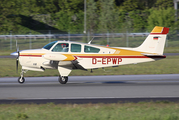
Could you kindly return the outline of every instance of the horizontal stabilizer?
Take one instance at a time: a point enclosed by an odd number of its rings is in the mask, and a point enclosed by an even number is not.
[[[165,55],[153,54],[142,53],[142,55],[152,58],[166,58],[166,56]]]

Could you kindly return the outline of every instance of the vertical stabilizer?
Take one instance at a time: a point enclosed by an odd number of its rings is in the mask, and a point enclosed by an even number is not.
[[[154,28],[145,40],[139,47],[135,48],[135,50],[148,53],[152,53],[160,55],[163,55],[164,47],[166,39],[167,33],[169,32],[169,28],[156,26]]]

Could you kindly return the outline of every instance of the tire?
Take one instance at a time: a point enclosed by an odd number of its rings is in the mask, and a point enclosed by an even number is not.
[[[25,78],[23,77],[19,77],[18,80],[19,83],[22,84],[25,82]]]
[[[61,84],[66,84],[68,81],[68,76],[59,76],[59,79],[58,79]]]

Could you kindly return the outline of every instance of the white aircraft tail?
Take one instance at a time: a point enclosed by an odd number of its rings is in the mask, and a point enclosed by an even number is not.
[[[139,47],[133,49],[137,50],[135,51],[139,51],[147,53],[151,54],[150,53],[159,55],[163,55],[164,47],[166,39],[167,33],[169,32],[169,28],[156,26],[154,28],[145,40]]]

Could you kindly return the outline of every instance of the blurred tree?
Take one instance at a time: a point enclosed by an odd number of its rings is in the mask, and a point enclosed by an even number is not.
[[[132,8],[135,8],[136,10],[136,8],[141,10],[148,9],[152,7],[153,7],[153,6],[157,0],[115,0],[116,5],[122,7],[123,7],[123,9],[128,11],[135,10]]]
[[[138,0],[128,0],[124,1],[121,7],[121,9],[122,9],[128,12],[128,11],[132,11],[138,9],[139,9],[139,5]]]
[[[91,31],[89,32],[91,33],[95,32],[93,31],[97,29],[98,18],[98,14],[97,7],[95,0],[88,0],[87,3],[87,7],[86,11],[87,17],[86,21],[87,25],[87,30]]]
[[[0,31],[10,31],[17,28],[19,26],[14,23],[19,22],[22,20],[16,15],[18,14],[20,10],[17,6],[19,2],[17,1],[19,0],[10,0],[12,1],[5,0],[1,0],[0,3]]]
[[[59,1],[58,5],[60,9],[60,11],[55,13],[52,17],[55,21],[56,25],[57,28],[64,31],[72,31],[70,32],[77,30],[77,29],[81,31],[83,28],[83,11],[81,9],[83,5],[83,0],[62,0],[60,1]]]
[[[75,30],[83,31],[84,17],[84,0],[0,0],[0,31],[20,31],[20,30],[24,31],[28,31],[33,28],[38,29],[53,29],[57,28],[61,30],[70,31],[77,31]],[[167,19],[167,26],[176,26],[177,22],[170,20],[174,17],[170,15],[170,18],[166,18],[167,16],[164,14],[169,14],[170,11],[173,15],[173,11],[168,8],[173,8],[173,0],[87,0],[87,29],[93,31],[99,29],[105,32],[110,31],[114,31],[119,28],[126,29],[133,29],[133,31],[137,31],[143,29],[149,24],[147,29],[150,29],[150,26],[155,25],[160,23],[161,24],[165,16],[165,22]],[[161,17],[159,22],[153,16],[155,13],[157,18]],[[148,13],[150,8],[150,14]],[[161,12],[163,9],[164,13]],[[148,19],[149,14],[150,18]]]
[[[67,12],[60,10],[62,11],[57,12],[54,16],[55,17],[53,17],[56,22],[56,27],[61,30],[66,31],[70,30],[69,29],[70,23],[71,22],[70,13],[65,13]]]
[[[150,9],[150,14],[148,18],[148,30],[150,31],[152,30],[154,26],[159,26],[170,27],[174,27],[175,25],[175,14],[174,14],[175,12],[173,7],[167,7],[169,8],[164,9],[166,8],[161,8],[157,9],[153,8]]]
[[[84,0],[58,0],[58,5],[60,9],[60,10],[67,11],[71,11],[72,12],[77,13],[85,8],[83,7],[84,5]]]
[[[116,8],[115,7],[114,0],[99,0],[100,9],[99,13],[100,11],[99,16],[99,23],[98,27],[100,31],[105,32],[109,31],[111,32],[118,28],[119,24],[119,21],[118,17],[119,15]]]
[[[61,9],[60,8],[58,5],[58,0],[45,0],[44,7],[45,11],[44,9],[45,14],[49,13],[47,14],[52,14],[57,12]]]
[[[135,10],[137,11],[133,11],[129,12],[129,17],[131,18],[132,22],[131,26],[132,30],[131,32],[145,32],[147,25],[147,21],[149,13],[149,11],[147,10]]]
[[[173,0],[156,0],[155,4],[154,5],[155,8],[161,8],[161,7],[166,9],[166,8],[170,7],[174,7],[174,5]]]
[[[125,32],[135,32],[142,31],[146,28],[147,24],[147,19],[149,14],[148,9],[148,8],[152,7],[153,4],[151,3],[155,3],[156,0],[149,0],[151,1],[147,0],[126,0],[121,4],[123,5],[119,6],[119,20],[121,24],[122,22],[122,27],[121,27],[124,33]]]

